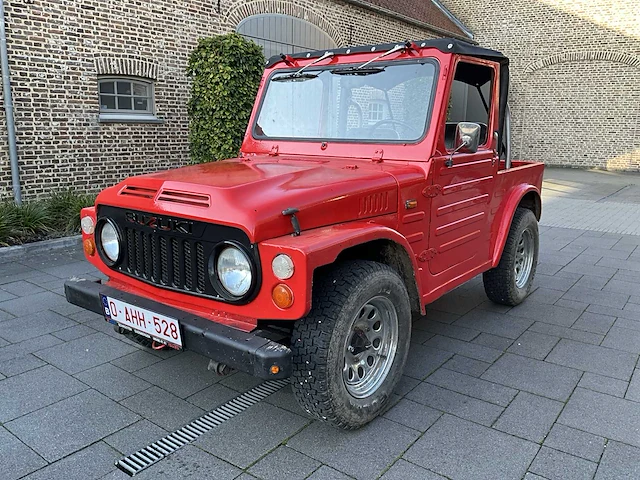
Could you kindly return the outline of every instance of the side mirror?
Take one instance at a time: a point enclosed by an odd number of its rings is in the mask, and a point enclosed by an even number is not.
[[[478,149],[480,138],[481,128],[479,124],[470,122],[461,122],[457,124],[456,130],[455,151],[465,153],[475,153]]]
[[[479,124],[471,122],[461,122],[456,125],[455,142],[455,148],[446,161],[445,166],[449,168],[453,166],[453,155],[458,152],[467,153],[475,153],[478,149],[480,138],[481,128]]]

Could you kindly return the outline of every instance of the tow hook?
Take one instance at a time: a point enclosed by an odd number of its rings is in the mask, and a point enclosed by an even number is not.
[[[124,335],[128,332],[127,329],[123,328],[118,325],[113,325],[113,328],[116,333]]]
[[[212,371],[220,376],[225,376],[231,373],[233,369],[227,365],[210,359],[207,369],[208,371]]]

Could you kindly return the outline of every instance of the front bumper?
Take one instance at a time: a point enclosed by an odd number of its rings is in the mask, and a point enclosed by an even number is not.
[[[68,302],[104,316],[100,293],[149,310],[177,319],[180,323],[184,349],[190,350],[239,370],[260,378],[269,379],[288,378],[291,373],[291,351],[289,347],[270,339],[261,337],[255,332],[244,332],[160,303],[115,289],[97,282],[85,280],[70,280],[65,283],[65,294]],[[280,368],[278,374],[271,374],[271,368],[274,364]]]

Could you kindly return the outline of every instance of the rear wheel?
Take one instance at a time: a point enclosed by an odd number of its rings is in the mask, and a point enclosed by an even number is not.
[[[296,322],[292,339],[294,369],[292,379],[294,395],[302,408],[319,419],[345,429],[355,429],[373,420],[387,405],[392,391],[401,376],[407,356],[410,337],[411,314],[408,294],[402,280],[394,270],[385,265],[369,261],[355,261],[342,264],[327,271],[314,287],[313,307],[308,316]]]
[[[498,266],[484,273],[483,280],[485,291],[490,300],[497,303],[512,306],[520,304],[530,292],[535,274],[538,260],[539,244],[538,224],[535,215],[530,209],[518,208],[514,215],[508,237]]]

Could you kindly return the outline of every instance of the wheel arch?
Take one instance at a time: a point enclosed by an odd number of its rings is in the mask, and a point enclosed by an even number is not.
[[[534,190],[530,190],[522,196],[522,197],[516,208],[521,207],[526,208],[532,211],[535,215],[537,220],[540,221],[542,211],[541,198],[538,192]]]
[[[405,247],[398,243],[388,238],[379,238],[381,239],[371,240],[346,248],[339,253],[334,263],[346,260],[370,260],[387,265],[397,272],[402,279],[407,289],[409,296],[412,311],[421,313],[423,309],[421,304],[417,280],[413,263]]]
[[[270,258],[278,253],[289,253],[295,261],[301,265],[300,275],[295,275],[290,282],[292,287],[303,295],[304,310],[298,318],[307,314],[311,309],[313,290],[318,275],[322,270],[343,260],[352,259],[373,260],[390,266],[401,275],[409,294],[412,310],[424,312],[420,299],[421,285],[417,260],[406,238],[394,229],[383,225],[366,222],[350,222],[344,224],[329,226],[303,232],[299,237],[289,235],[272,239],[260,243],[261,258]]]
[[[492,227],[492,237],[494,240],[492,247],[492,268],[497,266],[500,260],[508,235],[515,212],[517,208],[526,208],[532,211],[539,222],[542,212],[542,204],[539,190],[535,186],[528,184],[522,184],[513,187],[508,194],[503,202],[503,206],[494,220]]]

